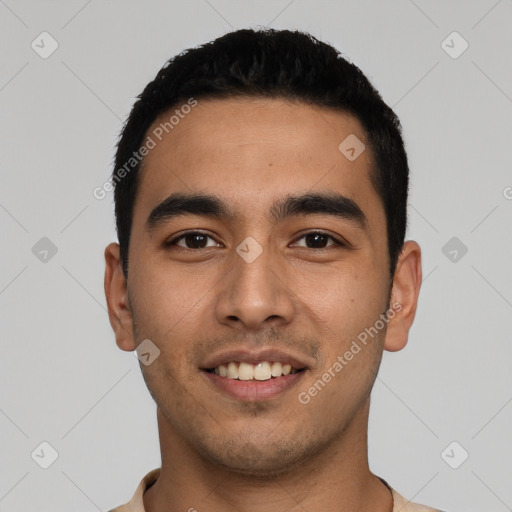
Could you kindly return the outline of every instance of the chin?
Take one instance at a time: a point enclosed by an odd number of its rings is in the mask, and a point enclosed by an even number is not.
[[[248,441],[246,437],[237,439],[230,439],[215,446],[203,446],[199,453],[205,460],[230,472],[253,479],[269,480],[292,471],[301,465],[304,461],[320,451],[320,447],[301,444],[299,439],[294,438],[274,440],[270,443],[268,438],[257,441]]]

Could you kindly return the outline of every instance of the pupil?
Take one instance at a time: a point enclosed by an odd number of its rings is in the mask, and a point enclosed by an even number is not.
[[[202,234],[188,234],[190,235],[186,235],[187,246],[192,245],[192,248],[201,248],[205,246],[206,244],[206,236]],[[200,243],[203,242],[205,243]]]
[[[317,248],[320,247],[325,247],[325,245],[320,242],[319,246],[318,243],[319,239],[323,239],[325,242],[326,237],[325,235],[317,233],[311,233],[306,235],[306,242],[311,241],[313,242],[313,246]]]

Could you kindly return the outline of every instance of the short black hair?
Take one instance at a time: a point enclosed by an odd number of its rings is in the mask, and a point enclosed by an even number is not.
[[[216,99],[243,97],[278,98],[302,102],[314,106],[328,107],[352,114],[361,122],[365,130],[375,164],[370,172],[371,182],[382,200],[386,216],[390,279],[394,274],[398,259],[404,243],[407,221],[407,202],[409,182],[409,170],[399,119],[358,67],[344,58],[335,48],[302,31],[267,29],[243,29],[231,32],[198,47],[186,50],[167,61],[155,77],[137,98],[119,137],[112,176],[113,183],[117,232],[124,276],[128,278],[128,253],[134,206],[143,159],[133,157],[141,146],[147,131],[156,118],[181,102],[189,102],[191,98]],[[131,162],[131,169],[127,169],[127,162]]]

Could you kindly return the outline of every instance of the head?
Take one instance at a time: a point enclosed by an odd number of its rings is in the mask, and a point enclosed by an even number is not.
[[[330,46],[301,32],[239,30],[172,58],[140,94],[123,129],[118,145],[113,175],[118,242],[107,247],[105,286],[111,322],[120,348],[130,351],[147,338],[161,351],[150,365],[140,367],[169,434],[191,446],[203,460],[240,472],[263,475],[283,471],[320,452],[358,419],[363,421],[383,350],[399,350],[405,345],[415,312],[421,277],[419,246],[405,241],[408,185],[408,167],[399,120],[361,71]],[[211,370],[229,352],[240,350],[255,356],[261,349],[277,350],[295,362],[300,375],[290,387],[270,398],[237,399],[212,384]]]

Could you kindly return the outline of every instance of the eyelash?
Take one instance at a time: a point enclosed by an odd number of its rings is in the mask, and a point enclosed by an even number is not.
[[[317,230],[305,233],[296,239],[296,241],[301,239],[309,235],[322,235],[326,237],[331,239],[334,243],[326,247],[317,248],[316,250],[326,249],[336,245],[342,247],[347,247],[347,245],[326,232]],[[197,234],[203,235],[214,240],[214,238],[210,235],[201,231],[190,231],[182,234],[164,243],[165,247],[169,247],[173,246],[188,235],[192,235]],[[192,249],[187,247],[177,246],[184,250],[194,251],[199,251],[201,249]],[[308,248],[314,250],[316,248]]]

